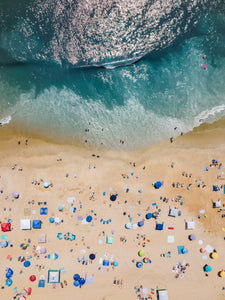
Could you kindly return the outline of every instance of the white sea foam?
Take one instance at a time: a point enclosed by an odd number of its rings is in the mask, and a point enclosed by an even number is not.
[[[5,117],[4,117],[0,119],[0,124],[1,126],[9,124],[12,118],[10,115]]]
[[[225,116],[225,104],[221,104],[223,105],[216,106],[206,110],[202,112],[197,116],[195,117],[194,122],[194,126],[198,126],[201,123],[212,123],[217,120],[218,120],[224,116]]]

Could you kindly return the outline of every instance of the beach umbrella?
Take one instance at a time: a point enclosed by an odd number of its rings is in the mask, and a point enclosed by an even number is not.
[[[8,287],[12,285],[12,279],[10,277],[6,282],[6,284]]]
[[[113,194],[113,195],[110,196],[110,200],[113,201],[115,201],[117,198],[117,196]]]
[[[55,224],[60,224],[61,221],[60,218],[55,218]]]
[[[190,236],[189,234],[189,240],[196,240],[196,235],[195,234],[191,234]]]
[[[146,219],[151,219],[152,217],[152,213],[147,213],[146,215]]]
[[[145,253],[143,250],[140,250],[138,253],[139,256],[142,257],[146,254]]]
[[[26,260],[28,261],[24,261],[23,265],[25,266],[23,267],[27,267],[26,268],[30,266],[30,261]]]
[[[212,252],[210,255],[211,258],[214,259],[218,258],[218,253],[216,252]]]
[[[162,186],[162,182],[161,181],[157,181],[154,185],[155,188],[158,189]]]
[[[205,253],[206,251],[206,249],[205,248],[201,248],[200,251],[201,253]]]
[[[45,181],[43,184],[44,187],[47,188],[48,188],[50,184],[49,183],[48,181]]]
[[[89,255],[90,260],[94,260],[95,258],[95,254],[93,253]]]
[[[59,211],[62,211],[64,207],[63,205],[59,205],[58,208]]]
[[[131,229],[132,228],[132,224],[131,223],[127,223],[126,225],[125,223],[125,228],[127,229]]]
[[[141,268],[143,265],[143,263],[141,262],[137,262],[136,264],[137,268]]]
[[[3,248],[7,247],[8,246],[8,242],[3,240],[3,241],[0,242],[0,246]]]
[[[79,281],[74,281],[74,286],[77,287],[79,286]]]
[[[85,279],[84,278],[80,278],[79,283],[81,284],[79,285],[84,285],[85,283]]]
[[[205,265],[204,267],[204,271],[207,272],[211,272],[212,271],[212,267],[209,265]]]
[[[188,253],[188,249],[187,248],[183,248],[182,253],[184,254]]]
[[[10,268],[9,267],[6,274],[6,278],[10,278],[13,274],[13,270]]]
[[[50,223],[54,223],[55,219],[52,217],[50,217],[49,220]]]
[[[139,221],[138,224],[139,228],[140,227],[144,226],[144,221]]]
[[[56,253],[53,254],[53,258],[54,260],[58,259],[58,254]]]
[[[144,263],[150,263],[151,262],[149,258],[145,257],[143,260]]]
[[[88,215],[86,218],[87,223],[88,222],[91,222],[92,220],[92,216]]]
[[[35,275],[31,275],[29,279],[30,279],[31,282],[34,282],[36,280],[36,276]]]
[[[77,260],[78,258],[78,262],[80,262],[84,259],[83,258],[82,256],[78,256]]]
[[[117,267],[118,266],[118,262],[116,261],[114,261],[113,264],[114,267]]]
[[[12,194],[15,199],[18,199],[19,198],[19,194],[17,192],[13,192],[13,194]]]
[[[20,245],[21,249],[26,250],[27,248],[27,244],[23,243],[21,244]]]
[[[219,276],[221,277],[225,277],[225,271],[223,270],[219,272]]]
[[[79,281],[80,277],[80,275],[78,274],[74,274],[73,278],[75,282],[76,281]]]
[[[45,254],[47,252],[45,247],[41,247],[40,252],[41,254]]]

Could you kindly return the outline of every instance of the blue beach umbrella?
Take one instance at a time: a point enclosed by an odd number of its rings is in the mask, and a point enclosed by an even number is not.
[[[157,181],[154,185],[155,188],[158,189],[162,186],[162,182],[161,181]]]
[[[183,248],[182,253],[184,254],[188,253],[188,249],[187,248]]]
[[[50,184],[49,183],[48,181],[45,181],[43,184],[44,187],[47,188],[48,188]]]
[[[79,281],[74,281],[74,286],[77,287],[79,286]]]
[[[110,200],[113,201],[115,201],[117,198],[117,196],[113,194],[113,195],[110,196]]]
[[[9,267],[6,274],[6,278],[10,278],[13,274],[13,270],[10,268]]]
[[[54,221],[55,221],[53,217],[50,217],[49,220],[50,223],[54,223]]]
[[[79,282],[81,287],[83,285],[85,284],[85,279],[84,278],[80,278]]]
[[[10,277],[6,282],[6,286],[8,286],[8,287],[12,285],[12,279]]]
[[[116,261],[114,261],[113,264],[114,267],[117,267],[118,266],[118,262]]]
[[[78,274],[74,274],[73,278],[75,281],[79,281],[80,277],[80,275]]]
[[[88,215],[86,218],[87,223],[88,222],[91,222],[92,220],[92,216]]]
[[[146,219],[151,219],[152,217],[152,213],[147,213],[146,215]]]
[[[204,271],[207,272],[211,272],[212,271],[212,267],[209,265],[205,265],[204,267]]]
[[[143,265],[143,263],[141,262],[137,262],[136,264],[137,268],[141,268]]]
[[[28,261],[25,261],[23,264],[25,268],[26,266],[26,268],[30,266],[30,261],[26,260]]]
[[[95,254],[93,253],[89,255],[90,260],[94,260],[95,258]]]
[[[139,221],[138,224],[139,228],[140,227],[144,226],[144,222],[143,221]]]

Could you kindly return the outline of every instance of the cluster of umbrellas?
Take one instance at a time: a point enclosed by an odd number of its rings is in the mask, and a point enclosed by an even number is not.
[[[11,278],[14,272],[13,271],[11,268],[8,268],[6,274],[6,280],[7,278],[6,282],[6,286],[9,286],[7,287],[11,286],[12,282],[12,279]]]
[[[75,274],[73,277],[74,281],[74,283],[73,283],[75,287],[79,287],[78,286],[81,288],[85,283],[85,279],[81,277],[80,276],[79,274]]]
[[[142,261],[144,262],[139,261],[139,262],[136,263],[137,268],[141,268],[143,265],[143,262],[145,263],[151,263],[151,260],[147,257],[143,257],[145,256],[145,252],[142,250],[141,249],[138,253],[139,256],[144,258],[143,259]]]

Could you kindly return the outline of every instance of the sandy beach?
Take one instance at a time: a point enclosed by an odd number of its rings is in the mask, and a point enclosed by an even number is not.
[[[223,120],[210,125],[203,125],[189,133],[175,139],[173,143],[168,140],[137,152],[121,152],[105,151],[55,143],[34,137],[19,135],[15,130],[5,127],[0,127],[0,223],[9,223],[11,231],[1,232],[1,241],[7,241],[8,245],[0,248],[0,283],[2,299],[52,299],[57,300],[88,299],[92,300],[139,299],[157,299],[157,289],[167,289],[170,300],[221,299],[225,299],[225,279],[217,274],[225,268],[223,255],[225,248],[224,242],[225,226],[222,209],[225,202],[224,187],[225,127]],[[41,229],[21,230],[21,222],[23,219],[41,221]],[[78,274],[83,278],[92,276],[93,284],[84,283],[81,287],[74,286],[73,274]],[[60,283],[48,283],[48,270],[60,271]],[[11,286],[6,285],[6,276],[7,268],[11,268],[13,272]],[[194,221],[195,228],[191,230],[185,229],[186,221]],[[178,209],[178,216],[174,217],[168,216],[170,208]],[[46,243],[38,243],[38,239],[41,234],[46,234]],[[178,254],[178,245],[187,249],[187,253]],[[221,208],[213,208],[213,201],[221,201]],[[207,264],[213,268],[210,272],[205,272],[203,267]],[[159,189],[153,186],[158,180],[163,184]],[[163,230],[156,230],[156,224],[163,224]],[[126,223],[134,224],[130,230],[125,227]],[[213,251],[218,254],[218,258],[211,259]],[[37,278],[34,282],[29,281],[31,274]],[[45,287],[38,287],[40,281],[45,282]],[[24,267],[24,261],[30,261],[30,266]],[[108,261],[109,266],[104,266],[102,261]],[[28,288],[32,289],[31,295],[27,295]],[[138,269],[137,262],[142,262],[142,266]],[[218,191],[213,191],[213,186],[218,186]],[[145,218],[148,213],[152,214],[150,219]],[[113,194],[116,201],[109,200]],[[48,213],[40,215],[41,209]],[[45,249],[45,253],[40,253],[41,247]],[[49,187],[44,187],[45,182],[49,182]],[[191,233],[196,239],[190,240]],[[143,251],[141,257],[139,251]],[[87,216],[91,217],[88,222]]]

